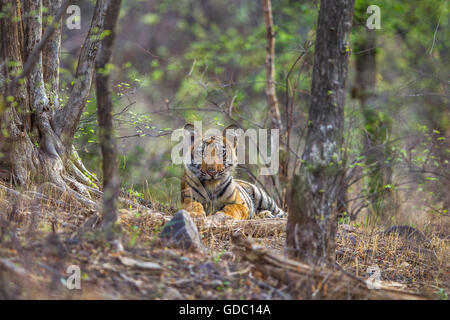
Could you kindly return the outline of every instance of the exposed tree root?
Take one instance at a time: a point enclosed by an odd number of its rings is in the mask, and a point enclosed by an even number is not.
[[[31,197],[34,201],[32,202],[40,202],[45,201],[47,204],[55,206],[62,209],[69,210],[71,209],[71,204],[67,202],[62,200],[63,198],[50,197],[46,195],[36,191],[25,191],[24,194]]]
[[[0,185],[0,190],[4,192],[15,201],[30,201],[33,199],[26,195],[7,187],[1,184]]]
[[[80,182],[90,186],[92,185],[98,187],[99,183],[100,183],[96,176],[86,169],[73,145],[72,147],[72,152],[70,156],[70,160],[66,166],[67,171],[73,176]]]
[[[41,193],[49,195],[49,198],[54,199],[67,199],[67,205],[72,206],[85,207],[86,209],[93,210],[97,210],[98,206],[95,202],[81,195],[75,191],[69,188],[64,188],[58,185],[48,182],[41,185],[39,189]]]

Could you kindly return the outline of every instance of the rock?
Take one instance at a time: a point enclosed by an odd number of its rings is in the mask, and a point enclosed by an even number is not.
[[[147,261],[139,260],[132,258],[123,256],[119,256],[118,258],[121,263],[127,266],[134,267],[150,271],[157,273],[162,273],[163,269],[159,264]]]
[[[172,287],[167,287],[163,297],[164,300],[180,300],[184,299],[183,297],[178,290]]]
[[[397,225],[399,226],[394,226],[390,227],[383,232],[384,235],[389,235],[395,233],[399,236],[411,241],[429,243],[430,241],[421,231],[412,227],[405,225]]]
[[[173,217],[170,221],[165,224],[160,234],[160,238],[164,244],[168,246],[180,248],[186,250],[196,250],[202,252],[206,250],[200,239],[200,235],[197,228],[188,212],[184,210],[179,210]]]
[[[186,264],[192,262],[190,261],[192,260],[187,257],[183,256],[179,258],[180,261]]]
[[[223,286],[223,282],[220,280],[214,279],[216,280],[208,281],[210,282],[205,282],[205,286],[206,285],[210,287],[215,288]]]

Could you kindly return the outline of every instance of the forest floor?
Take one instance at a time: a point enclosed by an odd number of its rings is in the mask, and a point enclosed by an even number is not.
[[[285,220],[256,220],[245,224],[221,226],[213,228],[200,221],[196,223],[207,251],[203,253],[164,247],[158,239],[158,234],[175,210],[161,207],[147,210],[129,208],[120,210],[120,220],[123,251],[113,248],[92,230],[80,227],[92,216],[93,212],[80,209],[64,210],[54,205],[42,203],[32,206],[13,201],[5,195],[0,196],[0,299],[283,299],[336,298],[331,294],[324,296],[311,296],[310,290],[293,289],[290,284],[257,271],[252,264],[244,259],[233,249],[232,234],[238,231],[252,237],[252,241],[283,256]],[[336,260],[341,269],[352,276],[364,280],[369,278],[369,268],[379,268],[381,280],[431,299],[447,299],[450,291],[449,263],[450,259],[450,240],[448,230],[438,228],[425,234],[400,228],[395,232],[383,232],[379,229],[363,227],[357,224],[342,224],[338,227]],[[70,265],[80,267],[81,289],[69,290],[66,285],[73,271],[67,270]]]

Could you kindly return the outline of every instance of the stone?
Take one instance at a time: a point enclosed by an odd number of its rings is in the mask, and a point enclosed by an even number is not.
[[[410,241],[419,242],[430,243],[431,241],[419,230],[409,226],[405,225],[395,225],[397,226],[392,226],[387,229],[383,232],[384,235],[397,234],[405,239]]]
[[[206,250],[204,246],[201,241],[200,235],[197,228],[190,215],[186,210],[179,210],[173,217],[170,221],[165,224],[159,236],[163,243],[168,246],[182,249],[187,250],[191,250],[203,252]]]
[[[210,287],[215,288],[223,286],[223,282],[221,280],[215,279],[216,280],[212,280],[208,282],[205,282],[205,286],[206,285]]]
[[[167,287],[164,294],[163,299],[166,300],[182,300],[183,298],[183,297],[179,291],[175,288],[171,287]]]
[[[163,268],[158,264],[153,262],[140,260],[129,257],[123,256],[119,256],[118,258],[121,263],[127,266],[131,267],[135,267],[141,269],[148,270],[159,274],[163,272]]]
[[[190,263],[191,261],[188,257],[182,256],[179,260],[184,263]]]

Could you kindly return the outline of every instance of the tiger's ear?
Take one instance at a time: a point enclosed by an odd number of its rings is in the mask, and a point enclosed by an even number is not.
[[[194,125],[193,125],[189,123],[184,126],[184,130],[188,131],[189,133],[194,134],[195,130],[195,129]]]
[[[238,130],[241,130],[240,127],[234,124],[233,124],[231,125],[230,125],[224,129],[222,134],[224,138],[225,138],[230,142],[234,149],[235,148],[236,148],[239,135]]]
[[[193,125],[189,123],[184,126],[184,131],[185,135],[189,136],[190,137],[191,145],[194,141],[196,131],[194,125]]]

